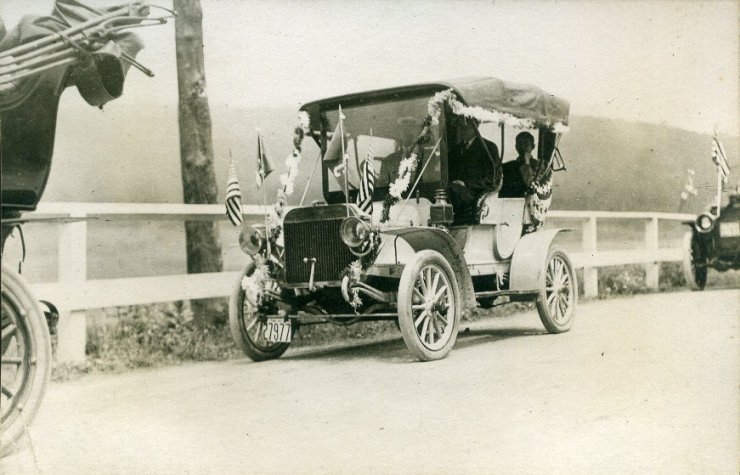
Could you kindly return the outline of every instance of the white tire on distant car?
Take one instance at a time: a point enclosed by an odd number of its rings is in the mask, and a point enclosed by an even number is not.
[[[446,357],[455,344],[462,312],[461,297],[456,277],[450,265],[440,253],[430,250],[425,250],[417,253],[411,261],[404,267],[399,284],[398,301],[398,320],[404,341],[410,352],[421,361],[437,360]]]
[[[536,304],[541,321],[549,333],[561,333],[570,330],[573,322],[578,298],[578,289],[576,275],[567,254],[557,247],[553,245],[549,251],[545,266],[545,283],[538,296]]]

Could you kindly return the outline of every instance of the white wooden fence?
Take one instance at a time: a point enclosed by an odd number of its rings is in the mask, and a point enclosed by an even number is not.
[[[225,219],[223,205],[147,204],[123,203],[41,203],[36,212],[26,216],[82,218],[83,220],[63,223],[58,237],[58,281],[51,283],[32,283],[32,289],[37,297],[54,303],[60,311],[57,354],[60,361],[78,361],[84,359],[86,335],[86,310],[110,307],[228,296],[237,277],[237,272],[87,280],[87,218],[109,221],[138,220],[163,220],[188,221]],[[584,269],[584,292],[586,297],[597,296],[598,267],[627,264],[640,264],[645,266],[647,286],[658,289],[659,262],[682,260],[681,248],[659,248],[659,221],[682,221],[694,219],[693,215],[641,212],[557,211],[550,211],[549,217],[582,222],[582,251],[570,254],[575,266]],[[599,251],[597,244],[597,220],[624,219],[644,221],[644,246],[635,249],[616,251]],[[261,206],[244,205],[244,215],[262,216],[264,210]]]

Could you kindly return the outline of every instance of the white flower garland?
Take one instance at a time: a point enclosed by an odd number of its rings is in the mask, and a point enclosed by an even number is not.
[[[446,101],[455,115],[460,115],[477,120],[481,122],[492,122],[498,124],[502,123],[513,128],[522,129],[529,129],[534,128],[536,124],[535,120],[518,118],[510,114],[496,111],[491,111],[478,106],[467,106],[460,102],[452,89],[450,89],[436,93],[428,103],[428,114],[432,119],[433,123],[437,124],[441,113],[441,106]],[[568,131],[568,126],[560,122],[551,125],[547,124],[553,133],[564,133]]]
[[[294,148],[291,154],[285,159],[286,173],[281,174],[279,178],[281,186],[278,188],[277,199],[275,206],[276,213],[281,216],[288,197],[293,194],[295,180],[298,174],[298,168],[302,158],[301,153],[301,145],[304,135],[310,132],[310,119],[307,111],[300,111],[298,114],[298,124],[295,130],[294,141]]]
[[[402,195],[409,187],[411,178],[418,165],[418,158],[416,153],[412,153],[409,157],[402,159],[399,164],[398,175],[396,179],[389,187],[389,194],[400,201]]]
[[[266,290],[274,290],[277,285],[270,275],[269,269],[263,256],[259,255],[255,257],[255,268],[252,275],[243,277],[241,283],[241,287],[245,294],[246,301],[250,311],[256,311],[262,303],[263,296]]]
[[[359,295],[359,291],[356,287],[352,287],[352,284],[356,283],[361,281],[363,270],[361,260],[357,259],[349,265],[349,286],[351,290],[352,295],[352,299],[349,303],[357,314],[358,309],[363,303]]]

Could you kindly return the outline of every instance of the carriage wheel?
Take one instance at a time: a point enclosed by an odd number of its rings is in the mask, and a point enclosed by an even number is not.
[[[2,264],[2,300],[1,304],[2,348],[0,376],[1,384],[0,407],[0,455],[4,455],[14,450],[16,440],[22,435],[35,416],[45,391],[50,375],[52,356],[50,337],[45,318],[38,305],[23,280],[10,267]]]

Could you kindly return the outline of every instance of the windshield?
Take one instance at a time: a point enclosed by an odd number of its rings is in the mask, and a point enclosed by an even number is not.
[[[423,171],[420,181],[420,188],[425,184],[438,183],[441,179],[440,154],[431,155],[439,137],[438,125],[432,128],[431,138],[416,149],[413,145],[420,132],[427,113],[428,96],[418,98],[368,104],[343,106],[345,139],[344,148],[348,158],[345,170],[343,165],[335,160],[341,153],[333,154],[330,149],[324,156],[324,190],[331,194],[340,193],[343,201],[345,177],[350,191],[350,199],[354,199],[356,191],[360,187],[362,166],[367,156],[372,156],[375,179],[374,200],[384,199],[390,184],[397,178],[399,163],[415,151],[418,157],[418,171]],[[327,143],[331,142],[338,121],[338,109],[323,111],[324,130],[327,135]]]

